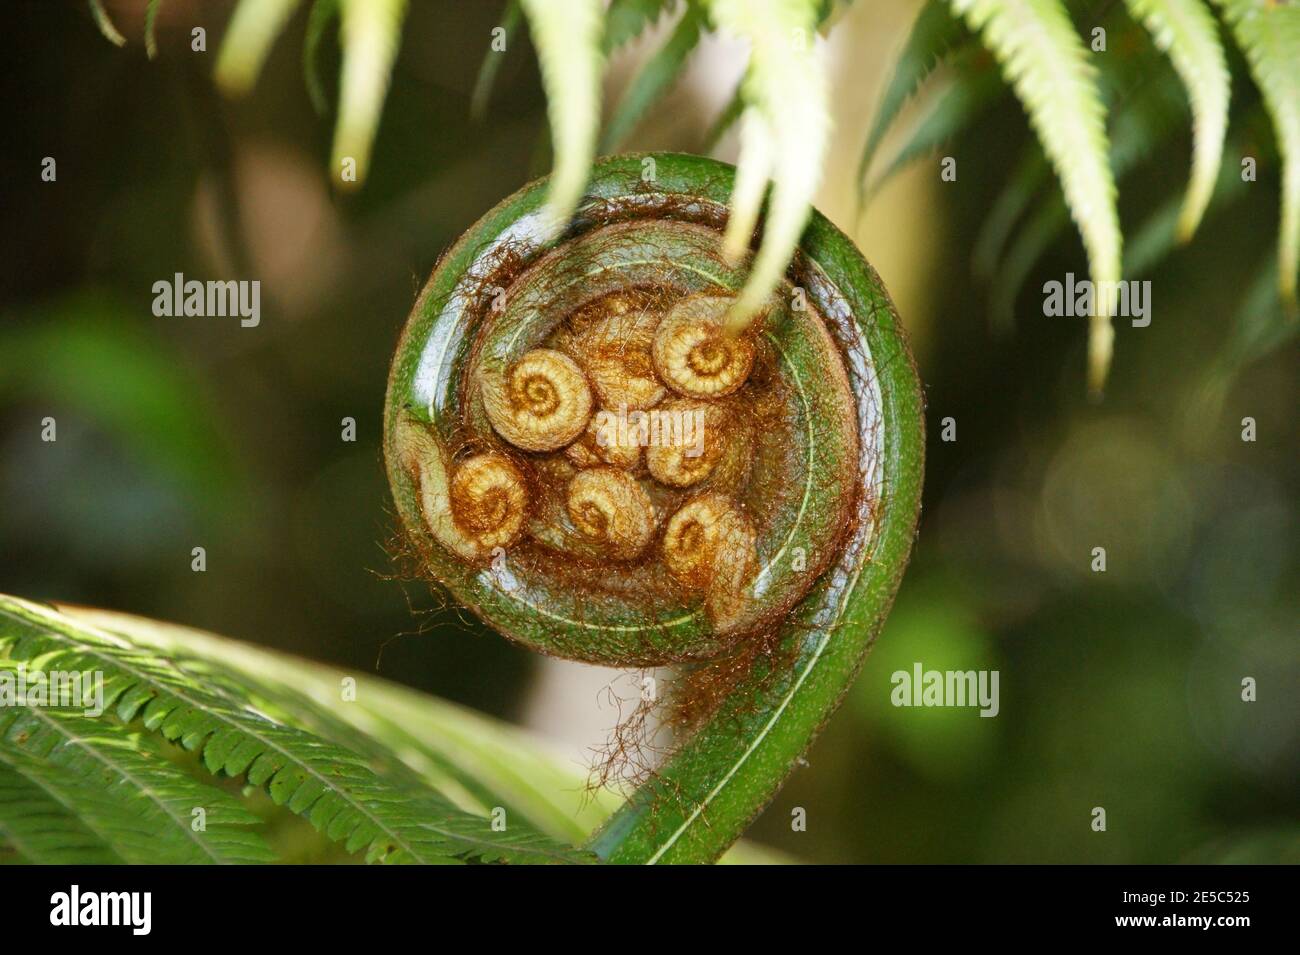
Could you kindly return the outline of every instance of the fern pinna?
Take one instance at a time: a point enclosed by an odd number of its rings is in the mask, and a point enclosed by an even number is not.
[[[511,819],[504,830],[492,827],[491,820],[462,810],[412,772],[376,774],[376,741],[366,757],[288,720],[269,714],[289,710],[257,676],[209,661],[200,661],[173,647],[165,655],[128,637],[20,599],[4,598],[0,606],[0,648],[7,670],[102,674],[106,714],[90,720],[79,710],[17,705],[0,710],[0,759],[9,771],[0,793],[0,835],[22,857],[31,861],[226,862],[271,861],[273,853],[251,825],[259,821],[235,796],[215,784],[224,779],[241,781],[307,821],[330,840],[375,862],[444,863],[463,861],[582,862],[588,857],[540,834],[521,818]],[[205,781],[158,744],[171,742],[193,755],[211,777]],[[299,697],[297,711],[321,711],[322,723],[330,722],[326,707]]]

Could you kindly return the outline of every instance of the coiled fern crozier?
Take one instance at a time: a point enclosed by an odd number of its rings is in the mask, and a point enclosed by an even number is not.
[[[730,167],[698,157],[660,154],[600,160],[572,225],[558,241],[549,241],[545,184],[529,186],[489,213],[446,254],[417,302],[394,359],[385,420],[389,477],[402,519],[423,569],[498,631],[543,653],[614,666],[687,665],[685,699],[671,701],[685,739],[597,835],[592,846],[602,858],[618,862],[714,861],[774,794],[846,692],[887,613],[911,547],[919,503],[923,448],[920,389],[895,313],[879,280],[845,236],[814,213],[790,270],[743,331],[727,326],[750,270],[726,255],[726,202],[734,186]]]

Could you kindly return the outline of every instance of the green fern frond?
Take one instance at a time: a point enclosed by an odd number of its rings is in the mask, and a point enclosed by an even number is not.
[[[62,802],[53,795],[52,791],[62,791],[67,786],[52,787],[40,781],[44,775],[62,773],[57,767],[52,767],[8,745],[0,737],[0,846],[16,853],[20,860],[34,864],[78,864],[97,865],[120,864],[126,861]]]
[[[144,27],[144,35],[147,57],[152,60],[157,57],[156,24],[157,17],[162,0],[149,0],[145,10]]]
[[[1185,241],[1193,235],[1209,202],[1221,161],[1229,114],[1230,76],[1214,17],[1201,0],[1126,0],[1129,10],[1150,32],[1157,47],[1169,56],[1187,91],[1193,115],[1194,152],[1191,175],[1178,227],[1180,239]]]
[[[650,106],[670,89],[681,73],[691,53],[697,45],[706,22],[702,7],[696,2],[687,2],[681,16],[669,37],[650,59],[645,62],[632,79],[611,116],[601,140],[600,152],[605,153],[615,151],[640,120]]]
[[[42,668],[104,673],[105,704],[123,724],[138,721],[143,728],[198,754],[208,771],[243,778],[269,794],[273,801],[308,819],[322,833],[352,852],[366,850],[367,860],[390,862],[522,861],[569,862],[588,860],[585,854],[553,842],[518,820],[508,820],[508,832],[494,832],[486,819],[460,811],[432,790],[390,785],[378,777],[357,755],[297,728],[271,720],[222,685],[204,685],[167,658],[39,606],[12,598],[0,598],[0,644],[14,661],[39,661]]]
[[[1239,44],[1245,53],[1254,81],[1259,88],[1272,121],[1282,162],[1282,203],[1278,253],[1279,287],[1283,300],[1293,308],[1296,300],[1297,270],[1300,265],[1300,5],[1274,0],[1217,0]]]
[[[989,308],[991,325],[1000,332],[1009,328],[1014,324],[1014,306],[1019,293],[1035,264],[1070,221],[1068,209],[1057,194],[1031,212],[1018,230],[997,267],[990,285],[991,291]]]
[[[503,31],[505,50],[497,51],[490,42],[481,64],[470,99],[470,115],[473,120],[480,121],[484,118],[493,87],[505,53],[512,45],[522,22],[522,11],[519,0],[507,0],[496,29]]]
[[[545,743],[518,729],[456,705],[368,675],[349,675],[355,682],[355,699],[345,706],[338,705],[343,671],[189,628],[113,612],[76,607],[63,609],[66,615],[161,653],[204,681],[235,678],[256,688],[255,702],[261,710],[310,729],[344,747],[388,764],[395,755],[423,780],[465,810],[482,814],[499,805],[507,809],[508,819],[524,818],[546,833],[569,844],[584,840],[623,800],[608,790],[589,792],[581,769],[549,751]]]
[[[343,673],[303,660],[286,657],[199,631],[111,612],[69,608],[65,613],[136,644],[155,648],[187,675],[207,686],[222,686],[245,694],[257,710],[285,723],[308,730],[360,756],[390,780],[414,779],[435,789],[461,809],[482,816],[498,806],[505,808],[510,819],[523,819],[548,834],[572,842],[584,839],[604,816],[593,817],[586,826],[574,826],[579,817],[571,808],[559,812],[541,785],[550,780],[556,789],[581,787],[572,774],[557,778],[552,762],[536,751],[537,744],[509,746],[501,729],[482,716],[374,678],[355,676],[357,698],[339,706]]]
[[[100,839],[100,852],[110,851],[126,862],[178,864],[270,862],[273,855],[259,835],[249,828],[260,820],[227,794],[199,782],[170,763],[130,743],[127,733],[113,734],[112,727],[97,720],[40,708],[17,707],[0,711],[0,763],[65,811],[43,832],[27,825],[21,839],[31,849],[45,856],[67,828],[70,813]],[[19,825],[24,806],[0,802],[0,819],[8,827]],[[196,825],[195,809],[203,810],[202,825]]]
[[[903,107],[940,62],[963,32],[961,23],[949,11],[946,0],[928,0],[917,17],[901,52],[893,68],[859,160],[857,175],[860,206],[868,202],[867,175],[879,146]]]
[[[734,332],[746,327],[763,307],[787,267],[809,215],[813,197],[820,180],[830,129],[827,80],[823,58],[814,38],[823,11],[822,4],[808,0],[708,0],[711,17],[718,27],[751,43],[750,60],[743,87],[747,106],[742,119],[742,149],[731,202],[731,216],[724,234],[724,253],[736,260],[748,245],[768,178],[773,182],[762,242],[752,264],[750,274],[728,317],[728,327]]]
[[[611,0],[605,15],[604,36],[602,46],[603,52],[608,55],[640,35],[651,24],[658,20],[673,4],[676,0]]]
[[[1172,73],[1167,70],[1163,74],[1138,86],[1115,112],[1111,135],[1109,163],[1117,180],[1121,180],[1172,134],[1177,126],[1180,108],[1178,85]],[[1027,220],[999,266],[992,282],[991,318],[995,328],[1006,328],[1012,323],[1015,298],[1034,265],[1068,224],[1069,211],[1061,195],[1054,192],[1043,200]]]
[[[604,14],[600,0],[522,0],[541,68],[546,93],[555,160],[544,214],[546,231],[553,235],[566,225],[583,193],[594,159],[600,112],[600,88],[603,59],[601,42]]]
[[[318,65],[319,48],[328,27],[339,15],[340,0],[315,0],[309,12],[304,40],[303,55],[303,69],[304,81],[311,102],[318,115],[323,115],[329,107]]]
[[[333,180],[343,188],[358,187],[367,176],[374,139],[400,41],[407,0],[340,0],[342,63],[338,111],[331,157]],[[272,44],[296,8],[300,0],[241,0],[232,18],[220,52],[215,74],[218,85],[230,95],[244,94],[253,86]],[[319,33],[313,38],[309,26],[308,48],[303,52],[309,77]],[[317,31],[322,31],[331,14],[328,8],[312,15]],[[309,92],[318,109],[323,97],[309,80]]]
[[[865,207],[886,183],[915,160],[930,154],[970,125],[998,98],[1005,88],[997,71],[980,62],[984,52],[976,49],[953,59],[954,75],[932,99],[924,115],[911,132],[907,142],[899,148],[886,167],[871,180],[860,182],[860,205]]]
[[[104,37],[116,46],[121,47],[125,45],[126,39],[117,29],[102,4],[102,0],[88,0],[89,9],[100,31]]]
[[[731,207],[725,235],[724,254],[731,259],[738,259],[748,245],[758,220],[763,196],[772,173],[774,145],[772,132],[765,116],[754,107],[745,107],[740,118],[740,152],[730,200]]]
[[[726,104],[706,133],[701,145],[701,152],[706,154],[711,153],[726,132],[739,121],[745,108],[744,93],[744,83],[743,78],[736,85]],[[835,0],[822,0],[818,15],[818,32],[824,35],[829,28],[833,13],[838,9]],[[845,0],[846,5],[852,0]]]
[[[972,271],[978,277],[987,281],[991,276],[1015,225],[1048,180],[1050,169],[1036,140],[1029,143],[982,223],[973,247],[972,258]]]
[[[637,37],[673,5],[674,0],[612,0],[605,13],[601,49],[606,56]],[[490,49],[482,62],[471,99],[471,117],[478,120],[485,116],[487,104],[502,58]],[[508,0],[502,13],[498,26],[505,31],[508,46],[523,21],[520,0]]]
[[[1300,334],[1300,325],[1279,298],[1276,258],[1261,265],[1256,277],[1247,288],[1235,319],[1231,324],[1229,336],[1219,355],[1219,373],[1231,378],[1249,364],[1262,358]]]
[[[1069,213],[1058,191],[1043,195],[1041,187],[1052,172],[1036,139],[1021,156],[1002,193],[992,207],[976,239],[973,263],[976,274],[989,281],[991,292],[990,317],[993,328],[1001,331],[1013,325],[1015,298],[1033,266],[1069,223]],[[1111,110],[1110,165],[1117,182],[1179,124],[1184,111],[1176,76],[1165,61],[1153,54],[1107,57],[1099,59],[1098,84]],[[1012,242],[1011,233],[1024,216],[1020,233]],[[1039,200],[1030,215],[1025,215],[1035,197]]]
[[[1224,404],[1241,374],[1248,366],[1295,339],[1300,330],[1293,313],[1283,302],[1279,294],[1276,256],[1271,256],[1258,269],[1241,294],[1239,306],[1227,325],[1227,338],[1216,351],[1214,365],[1194,396],[1186,415],[1187,422],[1199,435],[1204,421],[1217,419],[1222,413]]]
[[[332,151],[332,170],[335,182],[345,188],[357,187],[364,182],[368,173],[371,152],[402,33],[402,26],[407,6],[406,0],[343,0],[340,29],[342,60],[338,111]],[[355,177],[348,176],[345,163],[350,159],[355,162]]]
[[[1121,242],[1114,182],[1109,165],[1103,106],[1097,88],[1095,71],[1063,5],[1057,0],[951,0],[954,11],[984,38],[1019,97],[1057,175],[1088,254],[1092,279],[1099,290],[1113,288],[1120,278]],[[1089,388],[1097,395],[1106,381],[1113,347],[1113,331],[1109,319],[1114,303],[1099,295],[1098,313],[1089,324]]]
[[[233,13],[220,49],[215,70],[216,83],[229,95],[241,95],[247,93],[255,83],[272,45],[297,7],[300,0],[241,0]]]
[[[1110,164],[1117,182],[1141,163],[1150,159],[1161,145],[1182,128],[1182,105],[1178,81],[1173,73],[1166,70],[1155,70],[1115,108],[1110,129]]]
[[[1171,197],[1150,214],[1138,228],[1132,231],[1125,244],[1124,272],[1130,278],[1149,273],[1181,242],[1181,222],[1185,204],[1176,197]],[[1245,185],[1236,166],[1222,164],[1207,205],[1207,216],[1218,207],[1225,206],[1245,194]]]
[[[543,741],[483,715],[372,676],[354,674],[356,697],[346,706],[337,705],[344,671],[197,630],[115,612],[79,607],[63,607],[62,614],[167,656],[189,673],[206,681],[228,679],[233,672],[244,686],[256,685],[258,708],[310,729],[355,752],[390,759],[395,755],[428,784],[465,809],[482,813],[492,806],[505,806],[510,819],[525,818],[546,834],[569,843],[581,842],[623,802],[619,795],[607,789],[589,790],[583,768],[551,751]],[[741,841],[720,861],[744,864],[770,864],[791,861]]]

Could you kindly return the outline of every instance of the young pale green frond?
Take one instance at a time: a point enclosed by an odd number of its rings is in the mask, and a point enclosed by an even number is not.
[[[587,861],[586,854],[552,842],[515,818],[508,820],[507,831],[495,831],[488,819],[462,812],[437,793],[425,787],[391,784],[378,777],[362,758],[337,745],[257,712],[231,684],[207,681],[187,672],[177,661],[46,608],[13,598],[0,597],[0,645],[15,662],[38,661],[44,669],[103,672],[105,705],[124,723],[139,721],[141,727],[198,754],[209,771],[245,779],[351,852],[365,850],[369,861],[443,863],[467,860],[545,862]],[[125,729],[101,720],[104,735]]]
[[[522,0],[539,60],[546,93],[555,159],[545,214],[549,231],[554,234],[566,225],[580,199],[587,182],[595,152],[600,112],[600,87],[604,61],[601,43],[604,15],[600,0]]]
[[[1121,242],[1114,182],[1109,165],[1103,106],[1096,85],[1095,71],[1063,5],[1057,0],[951,0],[954,11],[984,38],[1019,97],[1057,175],[1088,254],[1093,282],[1099,290],[1114,289],[1120,278]],[[1100,394],[1108,372],[1113,346],[1113,332],[1109,319],[1114,303],[1100,294],[1098,313],[1091,322],[1089,340],[1089,389]]]
[[[669,90],[680,75],[691,53],[697,45],[706,22],[702,7],[697,2],[687,2],[671,34],[650,59],[645,62],[632,79],[607,124],[600,145],[600,152],[605,153],[615,151],[653,103]]]
[[[332,172],[336,183],[345,188],[356,187],[365,180],[370,162],[370,156],[400,39],[407,6],[406,0],[343,0],[340,30],[342,61],[338,112],[332,151]]]
[[[733,260],[738,259],[748,246],[759,216],[762,199],[772,170],[773,154],[772,134],[766,118],[755,107],[747,107],[740,117],[740,154],[731,195],[731,209],[724,236],[724,255]]]
[[[1229,114],[1230,77],[1214,17],[1201,0],[1126,0],[1129,9],[1149,30],[1157,46],[1169,56],[1187,91],[1193,114],[1194,146],[1192,170],[1178,228],[1180,239],[1185,241],[1193,235],[1209,203],[1221,161]]]
[[[215,72],[216,83],[229,95],[239,95],[247,92],[254,84],[272,45],[297,7],[300,0],[241,0],[230,20],[218,57]]]
[[[303,68],[304,82],[314,109],[320,116],[325,113],[328,105],[324,84],[319,71],[318,62],[320,47],[328,27],[339,15],[340,0],[315,0],[310,10],[304,38],[303,57]]]
[[[740,119],[745,107],[744,92],[744,79],[736,83],[731,96],[706,133],[702,142],[700,151],[706,154],[711,153],[726,132]],[[819,9],[818,31],[824,34],[828,30],[832,14],[838,9],[834,0],[823,0]]]
[[[672,6],[673,0],[612,0],[605,12],[602,51],[606,56],[638,36]],[[478,121],[486,114],[487,103],[502,60],[501,51],[490,48],[481,65],[471,98],[470,116]],[[497,27],[504,32],[504,41],[508,48],[523,22],[523,11],[519,0],[507,0]]]
[[[1121,179],[1146,158],[1181,125],[1182,107],[1178,83],[1172,71],[1165,70],[1153,79],[1136,85],[1116,110],[1111,134],[1110,165],[1116,178]],[[991,316],[994,326],[1004,328],[1012,325],[1014,300],[1033,267],[1069,222],[1068,210],[1060,194],[1054,191],[1045,197],[1027,219],[997,269],[992,284]]]
[[[50,823],[56,828],[42,835],[28,829],[25,835],[28,844],[39,851],[68,826],[67,815],[72,815],[100,840],[97,855],[109,850],[123,861],[145,864],[252,863],[273,861],[272,853],[251,826],[260,821],[232,797],[191,777],[188,773],[136,744],[120,725],[42,707],[15,707],[0,710],[0,764],[62,807],[65,815]],[[0,819],[17,807],[0,804]]]
[[[407,0],[339,0],[341,19],[342,73],[340,81],[339,105],[332,150],[332,172],[335,182],[345,188],[357,187],[366,179],[374,139],[400,41]],[[217,83],[229,94],[241,94],[252,87],[274,40],[298,5],[298,0],[243,0],[236,9],[221,48],[216,69]],[[313,63],[321,32],[335,11],[318,3],[312,14],[304,57],[304,68],[307,73],[309,94],[319,110],[323,104],[323,95],[314,79]]]
[[[611,0],[605,15],[605,23],[602,50],[607,55],[639,36],[650,24],[654,22],[669,8],[673,5],[674,0]]]
[[[1283,299],[1293,306],[1296,300],[1297,270],[1300,266],[1300,6],[1268,0],[1218,0],[1238,42],[1245,52],[1254,79],[1261,92],[1272,121],[1282,161],[1282,207],[1278,256],[1280,289]]]
[[[860,204],[865,205],[867,200],[866,178],[873,159],[885,136],[905,104],[935,68],[963,32],[961,24],[948,9],[947,0],[928,0],[917,17],[892,72],[861,155],[857,172]]]
[[[144,32],[146,52],[149,59],[153,59],[157,56],[156,25],[157,16],[161,5],[161,0],[149,0],[145,10]]]
[[[126,39],[117,29],[102,4],[102,0],[87,0],[92,15],[103,36],[113,44],[120,47],[125,45]]]
[[[750,60],[743,87],[748,110],[761,121],[764,132],[744,137],[750,142],[765,141],[770,150],[770,177],[773,182],[762,242],[746,282],[732,308],[727,326],[734,332],[745,328],[764,306],[788,265],[809,216],[813,197],[819,183],[830,130],[826,70],[814,37],[824,8],[813,0],[708,0],[711,17],[718,27],[750,42]],[[749,178],[763,172],[763,163],[745,156],[743,148],[730,213],[742,226],[729,225],[724,238],[724,249],[734,255],[747,235],[740,236],[741,227],[754,221],[762,196],[749,186]]]
[[[63,779],[55,786],[44,781],[47,775],[64,776],[64,771],[8,745],[0,737],[0,861],[4,860],[3,850],[15,853],[21,861],[33,864],[80,864],[97,865],[120,864],[126,861],[72,811],[54,795],[70,788]]]

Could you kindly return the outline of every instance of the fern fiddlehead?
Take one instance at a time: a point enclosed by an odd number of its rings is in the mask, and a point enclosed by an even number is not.
[[[747,261],[734,262],[722,251],[732,168],[697,156],[620,156],[599,163],[575,221],[555,240],[546,217],[544,183],[531,184],[490,212],[442,258],[408,320],[392,367],[385,416],[385,452],[397,511],[425,572],[503,635],[549,655],[619,666],[677,665],[727,674],[669,757],[590,842],[597,855],[614,862],[712,861],[734,841],[775,792],[846,691],[883,621],[909,555],[917,514],[923,455],[920,389],[898,321],[879,279],[844,235],[815,215],[782,283],[749,326],[738,332],[725,320],[747,278]]]

